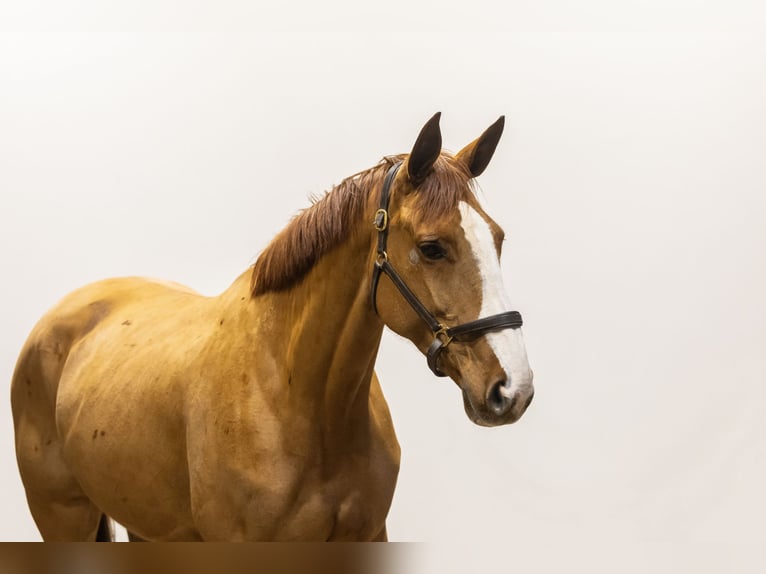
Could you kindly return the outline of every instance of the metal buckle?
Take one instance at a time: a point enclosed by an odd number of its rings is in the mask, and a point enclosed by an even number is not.
[[[442,344],[442,348],[446,347],[452,342],[453,338],[447,332],[448,328],[441,324],[439,330],[434,333],[435,337],[441,340]]]
[[[377,231],[382,232],[386,230],[388,223],[388,214],[386,209],[378,209],[375,214],[375,217],[373,222],[374,226]]]

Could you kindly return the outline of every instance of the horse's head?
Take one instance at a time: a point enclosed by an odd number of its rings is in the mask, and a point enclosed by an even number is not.
[[[466,414],[478,425],[493,426],[515,422],[523,414],[533,397],[533,375],[528,363],[520,326],[520,314],[511,311],[509,298],[505,291],[499,262],[504,233],[479,205],[470,182],[482,173],[491,159],[502,132],[504,121],[502,117],[479,137],[454,156],[442,152],[439,117],[437,113],[423,128],[411,152],[389,171],[375,222],[378,233],[373,280],[373,301],[382,320],[395,332],[413,341],[429,358],[429,364],[435,373],[449,375],[462,390]],[[390,280],[380,279],[381,274],[389,275]]]

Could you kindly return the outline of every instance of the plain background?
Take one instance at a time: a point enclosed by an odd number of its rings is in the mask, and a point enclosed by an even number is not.
[[[764,266],[766,195],[766,11],[759,2],[557,0],[442,2],[326,0],[322,2],[3,2],[0,17],[0,380],[9,381],[22,342],[42,313],[71,289],[103,277],[134,274],[173,279],[209,295],[223,291],[278,231],[315,194],[390,153],[409,151],[421,125],[440,110],[445,147],[456,152],[504,113],[507,131],[481,183],[481,202],[509,234],[502,264],[514,306],[524,314],[528,353],[536,376],[536,401],[518,424],[496,429],[475,428],[466,417],[455,385],[432,376],[414,346],[387,333],[377,365],[403,449],[401,474],[389,521],[390,539],[432,542],[421,571],[445,572],[481,568],[642,572],[754,572],[763,564],[766,464],[763,412],[766,400],[766,270]],[[8,399],[0,401],[0,540],[38,540],[16,469]]]

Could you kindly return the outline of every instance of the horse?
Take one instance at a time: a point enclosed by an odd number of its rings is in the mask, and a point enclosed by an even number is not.
[[[479,425],[492,426],[517,422],[535,393],[517,312],[510,310],[499,263],[504,232],[478,203],[473,184],[491,160],[503,130],[503,116],[456,155],[443,151],[438,113],[423,126],[409,154],[386,156],[376,165],[343,180],[294,217],[245,272],[219,296],[207,297],[176,283],[137,277],[113,278],[87,285],[65,296],[34,326],[18,358],[11,387],[17,461],[30,510],[44,541],[86,541],[110,539],[109,518],[125,526],[132,538],[153,541],[387,541],[386,521],[399,471],[400,448],[374,366],[384,326],[413,342],[437,376],[449,376],[461,389],[466,416]]]

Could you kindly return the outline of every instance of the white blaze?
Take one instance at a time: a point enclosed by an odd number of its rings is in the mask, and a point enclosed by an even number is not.
[[[502,274],[490,226],[477,211],[465,202],[461,202],[460,207],[462,227],[478,264],[482,287],[482,304],[478,319],[512,310],[509,297],[504,287]],[[506,375],[506,386],[502,389],[503,393],[509,396],[515,392],[526,390],[531,386],[532,380],[521,329],[517,328],[493,332],[485,336]]]

